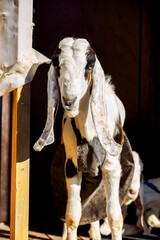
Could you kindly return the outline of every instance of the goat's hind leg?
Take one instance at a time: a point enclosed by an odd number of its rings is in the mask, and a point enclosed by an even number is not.
[[[63,224],[62,240],[67,240],[67,225],[65,221]]]
[[[101,240],[100,227],[99,220],[98,220],[94,222],[93,221],[90,225],[90,228],[89,233],[90,239],[95,240]]]
[[[67,190],[68,196],[66,212],[65,219],[66,217],[67,231],[67,240],[76,240],[77,238],[77,230],[81,216],[81,203],[80,194],[81,186],[82,174],[83,173],[79,172],[77,174],[70,178],[71,177],[66,177]]]
[[[122,218],[121,207],[119,201],[119,188],[121,172],[121,166],[119,162],[119,158],[116,156],[107,155],[107,158],[102,167],[102,175],[105,189],[106,197],[106,209],[108,220],[111,230],[112,240],[121,240],[122,238],[123,216]]]

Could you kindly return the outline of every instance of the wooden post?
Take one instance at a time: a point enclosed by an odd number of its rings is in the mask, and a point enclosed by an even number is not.
[[[28,233],[29,211],[29,166],[30,162],[29,155],[30,131],[30,84],[27,84],[13,91],[12,110],[12,141],[11,172],[11,199],[10,222],[10,240],[28,240]]]
[[[10,125],[11,121],[11,93],[9,93],[0,98],[0,103],[0,110],[1,108],[0,113],[1,114],[0,119],[0,221],[3,222],[7,222],[9,218],[9,212],[8,214],[9,204],[9,200],[10,174],[10,151],[11,135],[10,133],[11,129]]]

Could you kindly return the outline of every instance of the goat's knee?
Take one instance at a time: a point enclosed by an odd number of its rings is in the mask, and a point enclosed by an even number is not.
[[[65,217],[67,225],[67,227],[71,228],[73,230],[78,228],[76,227],[78,227],[81,216],[82,209],[81,204],[81,200],[79,195],[78,197],[79,193],[76,191],[74,191],[77,189],[74,189],[76,187],[74,185],[72,189],[72,193],[71,195],[70,193],[70,195],[67,202],[66,214]],[[72,197],[72,194],[74,195]],[[73,190],[73,189],[75,190],[73,191]],[[76,195],[77,194],[77,197]]]
[[[77,229],[79,224],[80,216],[74,215],[70,215],[69,217],[67,213],[66,215],[66,219],[67,227],[71,229],[72,230],[76,230]]]
[[[68,195],[67,205],[65,219],[66,219],[67,229],[67,240],[76,240],[77,238],[77,230],[81,216],[81,211],[82,211],[80,195],[81,184],[81,180],[82,176],[80,172],[73,177],[71,178],[66,178],[67,187]]]
[[[108,160],[106,162],[103,166],[102,169],[102,173],[103,179],[106,195],[106,209],[108,220],[111,230],[112,236],[112,240],[121,240],[122,238],[122,233],[123,219],[121,211],[121,208],[119,200],[119,188],[121,172],[121,166],[119,162],[118,157],[109,156]]]
[[[123,218],[121,213],[120,211],[118,216],[118,213],[116,217],[115,217],[108,213],[108,219],[111,230],[112,238],[112,240],[121,240],[122,238],[122,232],[123,222]],[[114,210],[117,211],[117,209]]]
[[[106,205],[106,208],[108,220],[110,227],[112,236],[112,240],[120,240],[122,239],[122,235],[123,219],[121,209],[121,207],[118,199],[110,200],[109,200]]]
[[[79,223],[81,215],[81,209],[80,207],[78,208],[73,208],[67,209],[65,219],[66,217],[67,233],[67,240],[76,240],[77,238],[77,230]]]

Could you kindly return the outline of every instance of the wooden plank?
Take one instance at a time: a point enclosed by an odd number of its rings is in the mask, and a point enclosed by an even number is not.
[[[22,61],[23,56],[29,56],[32,52],[32,30],[33,32],[32,23],[32,18],[33,0],[9,0],[7,1],[3,0],[1,1],[0,2],[0,13],[2,14],[0,20],[0,45],[1,49],[0,60],[0,68],[7,67],[11,66],[17,62],[18,60],[18,62]],[[13,25],[15,27],[12,27],[12,23]]]
[[[29,236],[28,240],[60,240],[63,238],[60,236],[56,236],[52,234],[41,233],[33,231],[29,231]],[[0,240],[5,239],[3,240],[9,239],[9,234],[10,230],[9,226],[2,224],[0,224]],[[80,240],[89,240],[89,238],[87,237],[82,236],[78,236],[77,239]]]
[[[10,236],[11,240],[28,240],[28,232],[29,210],[29,162],[30,164],[29,155],[30,131],[30,84],[21,87],[17,89],[13,92],[12,109],[12,146],[11,169],[11,200],[10,223],[10,229],[11,227]]]
[[[1,142],[1,129],[2,115],[2,97],[0,97],[0,144]],[[1,146],[0,148],[0,163],[1,161]]]
[[[1,116],[1,137],[0,145],[1,151],[0,156],[1,154],[0,167],[0,221],[3,222],[7,222],[9,219],[9,182],[10,172],[9,174],[10,166],[10,147],[11,139],[10,141],[11,119],[11,93],[7,94],[2,97]]]

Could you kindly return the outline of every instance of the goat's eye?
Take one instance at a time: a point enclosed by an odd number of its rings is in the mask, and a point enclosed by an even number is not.
[[[86,57],[87,63],[85,69],[85,79],[89,81],[87,82],[89,82],[92,71],[94,67],[95,63],[96,60],[94,51],[92,49],[88,49],[90,50],[86,53]]]
[[[53,65],[54,66],[57,73],[57,76],[60,76],[60,72],[59,59],[59,54],[61,53],[61,49],[60,49],[57,47],[52,57],[52,61]]]
[[[59,61],[58,57],[54,57],[52,60],[53,65],[56,71],[58,78],[60,75],[60,70]]]

